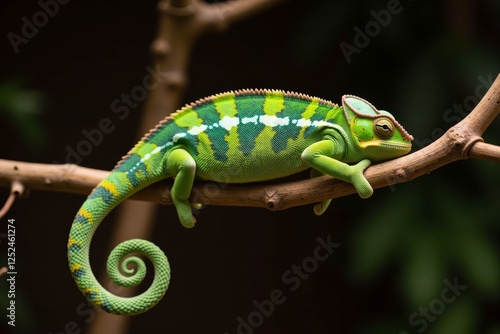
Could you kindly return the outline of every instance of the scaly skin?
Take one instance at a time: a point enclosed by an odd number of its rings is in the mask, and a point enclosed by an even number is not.
[[[161,300],[169,285],[170,267],[163,251],[149,241],[134,239],[119,244],[108,257],[108,274],[117,284],[128,287],[138,285],[145,275],[145,266],[141,259],[130,257],[123,261],[121,270],[131,276],[124,276],[118,271],[119,261],[129,253],[141,253],[152,261],[155,271],[154,281],[148,290],[140,295],[128,298],[115,296],[103,288],[93,275],[89,261],[90,242],[95,231],[107,214],[117,205],[136,192],[162,179],[176,177],[170,192],[181,222],[186,227],[193,227],[195,222],[188,199],[195,178],[227,183],[243,183],[268,180],[290,175],[312,167],[311,177],[326,174],[352,183],[362,198],[370,197],[374,191],[362,173],[372,162],[395,158],[410,152],[412,138],[389,112],[380,111],[364,99],[347,95],[342,98],[342,107],[325,100],[295,93],[270,90],[244,90],[211,96],[189,105],[162,121],[139,141],[102,182],[93,190],[76,215],[71,228],[68,245],[69,267],[78,287],[92,303],[108,312],[121,315],[133,315],[145,312]],[[330,201],[325,201],[315,206],[315,213],[320,214],[326,210]],[[134,275],[127,268],[128,263],[135,263],[138,268]]]

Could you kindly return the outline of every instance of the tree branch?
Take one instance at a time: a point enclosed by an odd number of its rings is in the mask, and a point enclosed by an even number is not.
[[[473,111],[459,123],[452,127],[440,138],[426,147],[412,154],[369,167],[364,173],[373,188],[379,188],[409,181],[455,161],[470,158],[476,158],[500,162],[500,147],[483,143],[482,134],[500,112],[500,74],[483,98]],[[247,184],[226,184],[211,182],[197,182],[193,188],[191,199],[194,202],[215,205],[238,206],[265,207],[271,210],[280,210],[296,206],[314,203],[330,198],[336,198],[355,193],[355,190],[351,184],[326,176],[318,178],[286,182],[279,181]],[[88,194],[109,172],[81,167],[69,164],[59,165],[50,165],[4,160],[0,160],[0,186],[8,186],[16,179],[30,189]],[[151,201],[162,204],[172,204],[169,192],[171,181],[164,181],[151,186],[135,194],[132,199]]]
[[[473,145],[469,151],[469,157],[474,158],[488,160],[496,162],[500,162],[500,146],[497,146],[481,142],[477,142],[477,143]]]
[[[0,219],[2,219],[7,212],[8,212],[15,201],[16,198],[23,195],[24,193],[24,188],[23,184],[16,180],[12,182],[10,194],[7,200],[3,206],[0,210]]]

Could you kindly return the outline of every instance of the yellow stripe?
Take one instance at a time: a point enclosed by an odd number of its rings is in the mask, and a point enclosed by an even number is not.
[[[117,196],[119,195],[119,193],[117,189],[115,184],[110,181],[106,179],[101,182],[101,186],[110,192],[112,195]]]
[[[235,98],[234,94],[223,94],[225,95],[215,97],[213,100],[214,106],[215,104],[216,109],[219,114],[221,119],[226,116],[231,117],[232,117],[236,116],[237,112]]]
[[[68,243],[68,248],[72,246],[72,245],[76,245],[80,246],[82,244],[78,242],[74,239],[70,239]]]
[[[74,264],[71,269],[71,271],[72,273],[82,268],[82,266],[78,264]]]
[[[284,97],[283,93],[275,91],[270,91],[272,92],[267,93],[263,108],[264,108],[264,114],[271,116],[275,116],[277,113],[281,112],[284,108]]]
[[[317,108],[319,107],[319,103],[317,99],[315,98],[313,98],[302,114],[301,117],[304,119],[310,119],[314,114]]]
[[[89,223],[93,223],[93,217],[92,213],[88,211],[84,208],[80,208],[82,209],[77,213],[80,215],[84,217],[88,220]]]
[[[156,144],[150,143],[145,143],[139,147],[134,153],[138,155],[142,158],[144,158],[145,155],[153,151],[157,146]]]
[[[208,133],[203,132],[198,135],[199,144],[198,142],[198,152],[200,156],[209,156],[215,159],[214,156],[214,152],[211,145],[211,142],[207,134]]]
[[[238,161],[243,158],[243,154],[239,147],[240,147],[240,143],[238,131],[237,127],[233,127],[229,132],[229,134],[225,136],[225,141],[227,142],[228,146],[228,156],[231,160],[235,160]]]
[[[197,114],[194,110],[186,108],[182,112],[179,116],[174,119],[176,124],[180,127],[187,128],[191,128],[195,126],[199,126],[203,123],[203,119],[199,118]]]

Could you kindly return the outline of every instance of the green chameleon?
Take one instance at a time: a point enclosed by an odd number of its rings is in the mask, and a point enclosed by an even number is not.
[[[154,279],[148,290],[135,297],[119,297],[105,290],[96,279],[90,267],[89,252],[92,236],[104,217],[117,205],[136,192],[162,179],[175,177],[170,194],[183,227],[193,227],[195,223],[189,199],[194,180],[197,179],[228,183],[244,183],[274,179],[297,173],[312,167],[311,177],[325,174],[352,183],[360,196],[367,199],[374,191],[362,173],[372,162],[395,158],[410,152],[412,138],[390,113],[377,109],[367,101],[352,95],[342,96],[342,107],[326,100],[301,94],[274,90],[241,90],[211,96],[186,106],[162,121],[141,139],[92,192],[79,210],[72,224],[68,244],[68,255],[70,270],[80,290],[92,303],[108,312],[121,315],[134,315],[147,311],[161,300],[169,285],[170,269],[168,261],[162,250],[149,241],[137,239],[128,240],[115,247],[109,256],[107,264],[108,275],[116,284],[127,287],[138,285],[146,275],[145,262],[136,256],[128,257],[120,264],[121,259],[132,253],[142,254],[151,260],[155,269]],[[322,214],[329,204],[329,199],[315,206],[315,214]],[[134,271],[127,267],[132,262],[137,266]],[[234,175],[228,180],[227,174]]]

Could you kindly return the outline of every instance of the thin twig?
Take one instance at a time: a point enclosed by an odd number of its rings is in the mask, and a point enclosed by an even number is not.
[[[0,211],[0,218],[1,220],[10,209],[15,201],[17,197],[22,196],[24,192],[24,187],[22,183],[16,180],[12,182],[10,194],[4,205]]]
[[[500,162],[500,147],[482,142],[477,142],[479,143],[474,144],[469,151],[469,157],[472,158],[487,160],[496,162]]]

